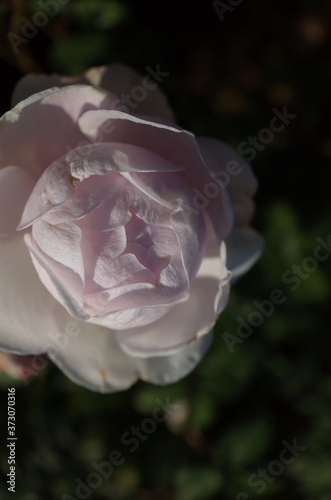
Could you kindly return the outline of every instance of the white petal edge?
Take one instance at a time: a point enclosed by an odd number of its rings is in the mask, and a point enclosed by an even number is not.
[[[77,329],[78,335],[73,338],[67,336],[68,342],[64,349],[55,349],[49,352],[49,357],[70,380],[91,390],[106,393],[125,390],[129,388],[139,380],[158,385],[164,385],[178,381],[192,371],[205,355],[212,341],[211,333],[183,348],[174,355],[159,357],[152,357],[145,359],[129,356],[120,348],[112,331],[77,321]]]
[[[65,309],[59,306],[40,281],[34,267],[28,250],[20,233],[15,236],[4,240],[0,246],[0,273],[1,277],[0,288],[0,349],[21,355],[30,354],[42,353],[47,342],[49,332],[57,331],[57,322]]]
[[[261,255],[264,247],[264,238],[255,230],[251,228],[239,228],[233,230],[229,236],[225,241],[227,250],[227,266],[232,275],[231,280],[232,285],[236,281],[254,265]]]

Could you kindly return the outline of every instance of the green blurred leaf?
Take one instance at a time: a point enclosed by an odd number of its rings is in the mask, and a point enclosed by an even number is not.
[[[223,478],[219,471],[210,468],[193,466],[191,467],[184,467],[175,473],[174,484],[177,489],[175,500],[207,500],[221,489],[223,482]]]
[[[252,463],[262,459],[263,454],[269,445],[272,437],[272,427],[270,419],[266,416],[257,418],[241,422],[235,426],[227,429],[226,434],[222,436],[217,445],[218,453],[221,462],[228,461],[237,466]]]

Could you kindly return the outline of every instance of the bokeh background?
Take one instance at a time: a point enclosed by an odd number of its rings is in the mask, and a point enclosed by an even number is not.
[[[39,0],[1,0],[1,45],[0,49],[1,113],[7,111],[13,86],[23,74],[33,71],[77,74],[92,66],[115,62],[127,63],[145,75],[145,67],[159,64],[161,69],[170,73],[161,86],[174,110],[180,125],[194,132],[222,139],[237,148],[239,144],[269,125],[275,107],[280,110],[284,107],[297,116],[251,163],[260,183],[254,225],[266,238],[265,252],[259,262],[232,290],[229,306],[219,319],[212,348],[200,366],[184,380],[166,387],[159,387],[140,382],[127,392],[105,395],[90,392],[72,383],[52,364],[26,385],[1,375],[0,410],[1,468],[0,497],[11,498],[4,478],[8,472],[6,438],[7,386],[16,386],[17,437],[16,500],[49,500],[75,497],[76,477],[84,481],[94,469],[90,462],[108,460],[111,450],[120,450],[126,461],[86,497],[98,500],[210,500],[214,499],[331,500],[331,389],[330,280],[331,258],[322,263],[292,292],[282,277],[283,273],[313,254],[318,238],[326,239],[330,232],[330,179],[331,139],[329,123],[331,107],[331,48],[330,39],[331,5],[328,0],[244,0],[221,18],[212,1],[141,1],[69,0],[59,11],[27,44],[21,44],[16,55],[9,42],[7,33],[21,34],[23,16],[31,20],[36,12],[42,10]],[[241,344],[236,344],[231,354],[224,340],[224,332],[236,334],[238,315],[245,319],[255,308],[252,302],[266,300],[274,288],[282,289],[287,299]],[[121,442],[121,435],[151,416],[157,400],[177,402],[178,408],[132,453]],[[248,477],[279,459],[285,441],[291,444],[295,440],[304,450],[278,474],[268,472],[268,479],[252,486]]]

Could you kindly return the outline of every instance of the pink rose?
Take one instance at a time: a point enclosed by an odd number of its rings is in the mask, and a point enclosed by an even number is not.
[[[0,233],[7,236],[0,243],[0,349],[17,354],[47,354],[72,380],[91,389],[107,392],[126,389],[139,379],[158,384],[174,382],[190,372],[206,353],[212,337],[212,327],[228,301],[231,274],[235,279],[248,270],[261,253],[262,239],[249,225],[254,209],[252,198],[258,185],[249,165],[227,145],[210,138],[197,139],[193,134],[178,127],[164,97],[154,81],[148,75],[143,77],[120,65],[91,69],[81,77],[67,78],[58,76],[28,75],[20,81],[14,93],[13,109],[3,116],[0,123]],[[135,101],[127,101],[131,109],[123,103],[123,95],[137,96]]]

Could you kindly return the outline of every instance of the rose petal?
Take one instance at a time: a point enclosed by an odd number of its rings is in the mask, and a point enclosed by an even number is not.
[[[41,250],[32,237],[28,233],[24,237],[25,242],[30,252],[36,270],[42,283],[53,296],[57,300],[63,305],[72,316],[86,321],[90,316],[83,308],[82,299],[84,282],[81,277],[71,269],[55,261]]]
[[[4,114],[0,121],[0,167],[14,164],[22,168],[38,178],[43,171],[54,161],[63,155],[66,151],[70,150],[86,139],[77,126],[77,120],[84,112],[101,108],[110,110],[114,97],[102,90],[98,90],[86,85],[78,85],[74,87],[54,88],[38,93],[21,102],[11,110]]]
[[[113,333],[105,328],[94,326],[75,320],[78,334],[71,338],[67,337],[68,341],[64,349],[57,349],[49,352],[49,356],[72,381],[89,389],[105,393],[118,391],[127,389],[140,379],[152,383],[163,385],[175,382],[189,373],[203,358],[211,343],[212,335],[210,334],[184,347],[172,356],[154,357],[147,359],[135,358],[128,355],[120,348]]]
[[[88,321],[111,328],[124,329],[145,325],[158,319],[171,309],[174,305],[187,299],[187,285],[180,255],[178,250],[166,268],[161,272],[158,281],[151,271],[141,266],[134,255],[127,254],[115,260],[114,265],[109,260],[108,265],[104,267],[105,273],[110,275],[108,280],[111,285],[111,275],[118,275],[120,280],[123,275],[123,281],[113,286],[106,287],[106,281],[104,285],[105,289],[84,294],[84,302],[93,317]],[[129,275],[131,279],[126,279]]]
[[[230,195],[234,211],[234,222],[236,226],[246,226],[250,224],[254,211],[254,206],[253,197],[257,189],[257,181],[249,164],[232,148],[221,141],[206,137],[199,137],[198,140],[202,155],[205,160],[206,164],[219,182],[222,181]]]
[[[84,283],[84,265],[81,250],[81,231],[75,223],[61,223],[52,225],[40,219],[33,224],[32,233],[32,237],[42,251],[50,258],[76,273]]]
[[[233,283],[249,270],[253,266],[260,256],[263,250],[264,244],[264,239],[258,232],[250,228],[240,228],[232,231],[230,235],[226,240],[227,256],[227,266],[231,272],[232,276],[231,282]]]
[[[101,316],[94,316],[87,320],[89,323],[102,326],[112,330],[126,330],[129,328],[134,328],[147,325],[159,319],[170,312],[174,306],[187,300],[189,295],[184,295],[176,300],[173,300],[172,303],[168,304],[153,306],[145,306],[137,307],[136,303],[133,308],[125,309]],[[101,292],[98,297],[98,301],[102,302],[102,300],[108,303],[108,292]],[[146,284],[137,285],[137,290],[140,286],[143,295],[147,290]]]
[[[93,175],[103,175],[118,172],[178,172],[185,169],[168,161],[156,154],[142,147],[136,145],[119,143],[113,141],[109,143],[102,143],[94,144],[89,147],[89,152],[86,156],[76,155],[76,151],[72,151],[67,157],[67,164],[68,162],[73,177],[81,181]]]
[[[116,332],[116,337],[122,349],[129,355],[146,358],[153,356],[162,356],[174,354],[185,345],[210,332],[216,320],[217,315],[214,308],[214,304],[215,298],[219,290],[218,285],[218,281],[210,278],[197,278],[191,288],[189,300],[174,307],[171,312],[157,321],[146,326]]]
[[[0,328],[0,349],[7,350],[17,354],[33,354],[43,352],[43,348],[47,342],[47,333],[55,330],[56,326],[54,315],[58,314],[56,302],[44,287],[39,279],[21,235],[2,241],[0,248],[0,315],[1,319]]]
[[[138,188],[148,195],[151,199],[168,208],[172,209],[170,217],[164,218],[169,220],[170,224],[177,236],[186,275],[187,285],[192,282],[197,272],[203,257],[205,248],[206,234],[205,219],[203,213],[199,210],[195,210],[190,203],[190,198],[191,192],[189,186],[177,175],[163,175],[132,174],[125,176]],[[154,208],[149,211],[152,214],[159,211]],[[147,212],[145,219],[147,222],[149,217]],[[142,213],[139,209],[138,203],[138,214]]]
[[[9,234],[14,232],[18,223],[27,200],[34,186],[34,180],[30,175],[19,168],[14,166],[10,166],[0,169],[0,234]]]

